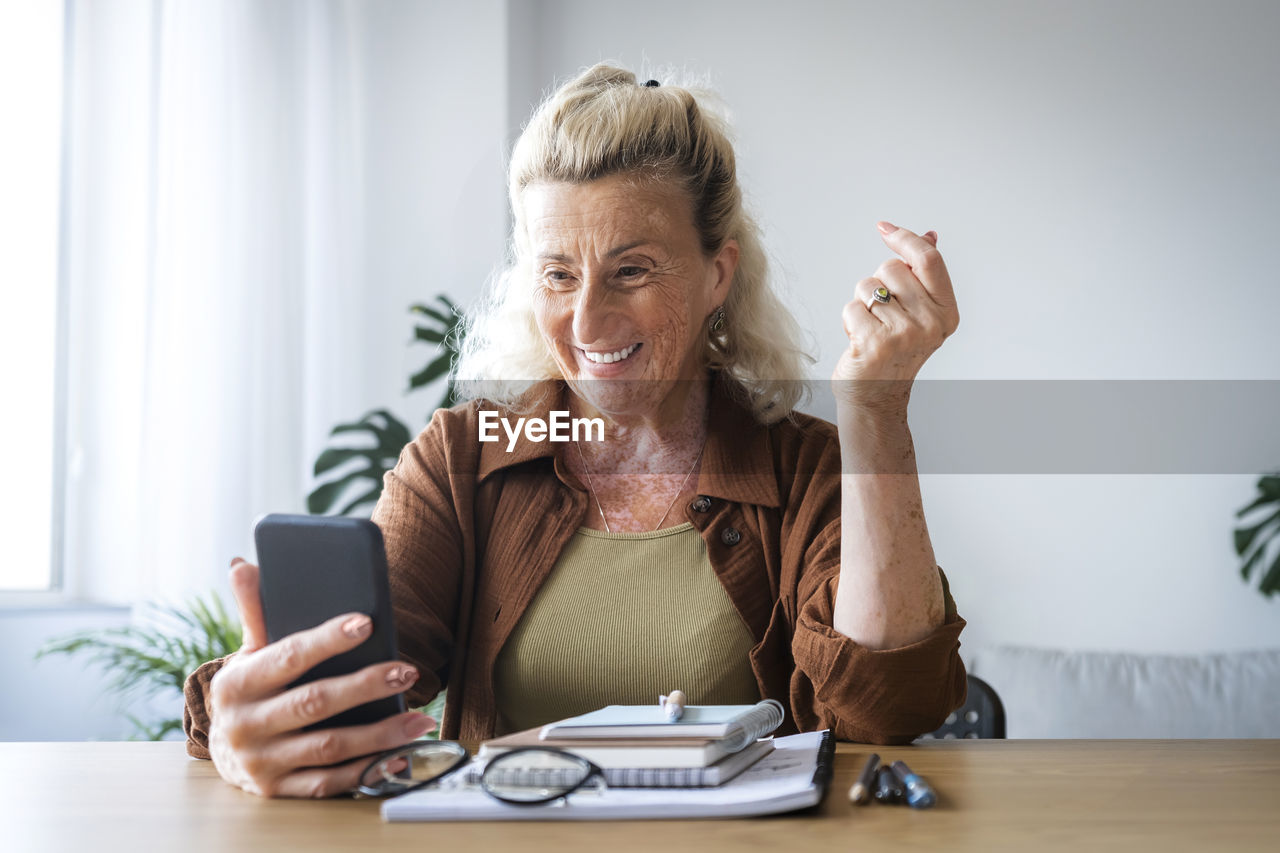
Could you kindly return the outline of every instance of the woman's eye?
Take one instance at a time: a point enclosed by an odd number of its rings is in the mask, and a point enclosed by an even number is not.
[[[645,270],[643,267],[637,266],[625,266],[618,269],[619,275],[625,278],[632,278],[644,274]]]
[[[551,270],[544,273],[544,278],[552,287],[564,287],[571,283],[572,277],[570,274],[562,270]]]

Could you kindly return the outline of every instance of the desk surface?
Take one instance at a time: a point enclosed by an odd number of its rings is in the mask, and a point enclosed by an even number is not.
[[[939,791],[939,806],[921,812],[902,807],[850,806],[845,795],[870,748],[849,744],[839,745],[832,790],[816,813],[744,820],[711,820],[683,822],[384,824],[373,801],[270,801],[247,795],[222,782],[210,762],[188,759],[180,743],[0,743],[0,847],[13,851],[195,850],[502,850],[700,850],[900,850],[907,848],[947,850],[1273,850],[1280,846],[1280,741],[948,741],[876,749],[885,760],[904,758]]]

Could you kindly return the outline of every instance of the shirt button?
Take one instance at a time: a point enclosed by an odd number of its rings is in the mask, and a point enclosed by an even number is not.
[[[698,513],[707,513],[711,505],[711,500],[705,496],[700,496],[691,504],[691,508]]]
[[[730,546],[736,545],[741,539],[741,534],[736,528],[728,527],[722,530],[721,539],[724,544]]]

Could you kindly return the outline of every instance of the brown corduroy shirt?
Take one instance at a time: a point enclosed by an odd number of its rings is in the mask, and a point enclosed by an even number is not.
[[[840,564],[840,450],[835,426],[802,413],[766,427],[731,397],[725,381],[713,381],[707,439],[697,486],[699,498],[684,507],[684,516],[701,533],[714,571],[757,642],[749,656],[762,698],[779,699],[789,711],[783,731],[831,729],[839,739],[876,743],[904,743],[935,728],[964,700],[967,682],[957,639],[965,623],[958,615],[944,575],[945,624],[909,647],[868,650],[831,628]],[[435,413],[430,425],[403,450],[372,516],[384,533],[400,656],[417,667],[421,676],[407,697],[411,706],[428,702],[446,684],[449,694],[441,731],[445,739],[484,739],[493,735],[497,718],[492,669],[501,648],[584,517],[591,496],[559,460],[558,443],[520,440],[509,453],[506,441],[479,443],[479,410],[498,407],[475,401]],[[208,758],[209,684],[223,659],[203,665],[186,680],[184,725],[190,755]],[[553,405],[530,414],[546,418]]]

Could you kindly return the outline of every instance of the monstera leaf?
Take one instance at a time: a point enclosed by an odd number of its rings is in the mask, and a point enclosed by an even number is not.
[[[308,511],[314,514],[348,514],[358,510],[371,510],[381,494],[384,474],[395,466],[402,448],[413,438],[409,428],[386,409],[367,412],[359,421],[339,425],[330,432],[331,445],[320,454],[313,467],[317,478],[329,477],[307,496]],[[435,301],[439,305],[413,304],[409,311],[424,320],[414,329],[414,341],[432,344],[438,350],[427,365],[410,378],[409,390],[413,391],[446,379],[446,389],[438,407],[448,407],[457,402],[457,393],[451,372],[460,350],[465,330],[465,317],[455,304],[444,295],[438,295]],[[350,437],[362,434],[367,437],[353,445]]]
[[[1264,572],[1260,570],[1259,591],[1269,597],[1280,589],[1280,547],[1274,548],[1269,547],[1280,535],[1280,473],[1264,476],[1258,481],[1257,488],[1260,494],[1255,500],[1237,512],[1237,518],[1249,517],[1250,526],[1237,528],[1234,532],[1234,543],[1236,552],[1244,561],[1241,566],[1241,575],[1248,582],[1255,570],[1270,561]]]
[[[336,513],[342,516],[364,505],[373,506],[381,493],[383,474],[395,465],[401,450],[411,439],[409,429],[386,409],[368,412],[359,422],[338,425],[331,432],[331,437],[365,433],[370,441],[364,446],[330,447],[321,453],[315,462],[314,472],[317,478],[338,470],[341,475],[322,484],[307,496],[308,510],[313,514],[323,514],[331,511],[354,485],[363,485],[356,496],[348,500]]]

